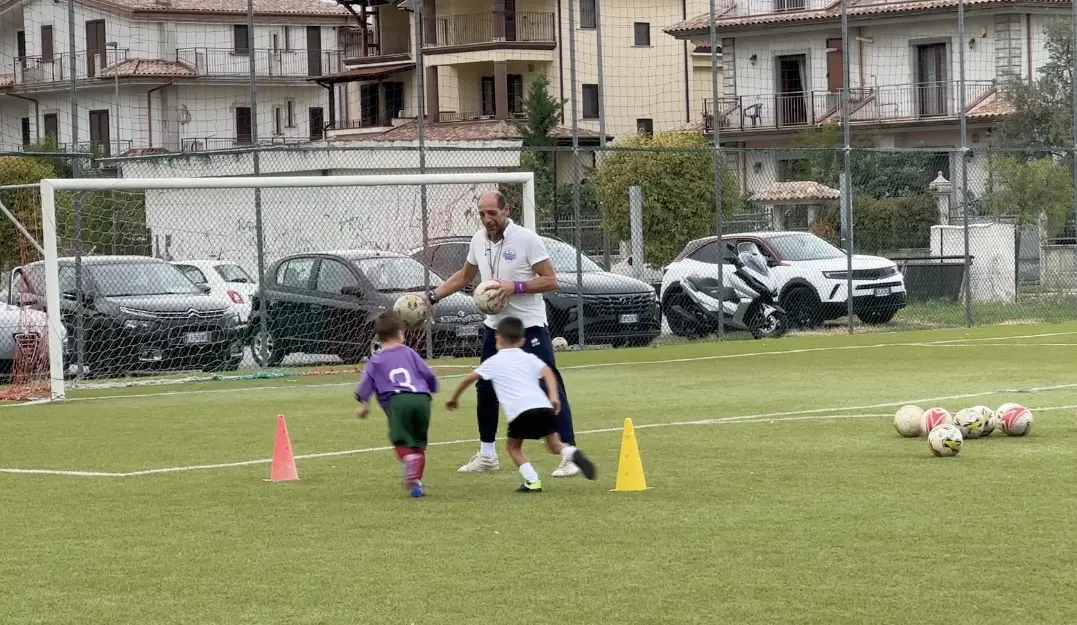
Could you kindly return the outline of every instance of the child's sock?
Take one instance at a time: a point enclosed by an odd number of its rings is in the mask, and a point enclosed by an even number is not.
[[[576,447],[569,445],[565,445],[562,449],[560,453],[562,460],[567,461],[572,461],[573,455],[576,451]]]
[[[497,457],[495,443],[480,442],[480,455],[484,457],[493,459]]]
[[[415,455],[416,457],[414,461],[413,476],[413,480],[421,480],[423,476],[425,465],[425,450],[418,448],[411,448],[411,453]]]
[[[519,467],[519,471],[526,482],[531,483],[538,481],[539,477],[537,472],[529,461]]]
[[[395,452],[401,462],[403,462],[407,456],[413,453],[412,449],[403,445],[396,445],[395,448]]]

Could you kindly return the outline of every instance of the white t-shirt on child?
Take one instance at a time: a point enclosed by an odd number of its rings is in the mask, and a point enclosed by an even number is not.
[[[528,410],[553,407],[550,400],[539,384],[542,369],[547,365],[536,356],[519,348],[509,348],[501,350],[474,369],[477,376],[492,383],[499,402],[505,410],[507,421],[511,422],[522,413]]]

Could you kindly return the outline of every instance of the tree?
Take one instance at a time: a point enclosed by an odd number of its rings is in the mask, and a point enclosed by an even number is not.
[[[32,187],[25,189],[7,189],[0,191],[0,199],[13,215],[40,242],[40,192]],[[56,178],[56,173],[52,166],[33,158],[25,157],[0,157],[0,185],[37,184],[42,178]],[[0,268],[6,269],[23,262],[21,251],[28,243],[8,219],[0,217]]]
[[[594,188],[601,207],[604,227],[615,239],[626,240],[630,237],[629,187],[640,186],[643,194],[644,249],[648,263],[657,266],[664,265],[674,258],[688,240],[713,234],[716,228],[715,199],[715,157],[713,148],[703,134],[694,132],[668,131],[649,136],[641,133],[618,141],[620,149],[607,156],[593,176]],[[723,214],[730,215],[743,201],[733,170],[727,166],[723,172]]]
[[[1037,224],[1042,215],[1046,217],[1046,233],[1052,237],[1062,233],[1072,215],[1074,203],[1074,187],[1070,173],[1064,165],[1050,156],[1033,160],[1024,160],[1009,154],[992,155],[990,166],[994,176],[991,191],[983,198],[982,203],[989,213],[998,216],[1004,215],[1016,217],[1019,224]]]
[[[557,186],[555,174],[556,142],[553,132],[558,126],[564,101],[558,102],[550,92],[550,83],[545,74],[538,74],[529,87],[523,106],[524,118],[516,124],[522,138],[521,169],[533,171],[535,175],[535,189],[536,211],[539,220],[557,219]]]

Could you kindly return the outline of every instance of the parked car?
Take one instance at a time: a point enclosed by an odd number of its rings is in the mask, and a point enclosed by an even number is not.
[[[257,282],[239,265],[233,261],[208,259],[210,260],[193,260],[171,261],[196,285],[208,285],[211,294],[236,309],[241,323],[247,323],[251,309],[251,300],[257,289]]]
[[[664,313],[674,334],[691,337],[697,332],[691,321],[692,305],[680,282],[689,275],[717,277],[719,257],[725,258],[726,272],[732,271],[728,264],[736,252],[736,244],[743,242],[753,243],[767,259],[779,293],[778,302],[788,313],[791,327],[815,327],[826,321],[842,317],[847,313],[847,256],[844,251],[816,235],[805,232],[775,231],[725,235],[720,242],[715,236],[692,240],[666,268],[660,295]],[[883,257],[854,254],[852,258],[853,310],[863,323],[880,324],[889,322],[906,303],[904,279],[895,263]],[[678,314],[686,310],[690,315]]]
[[[81,295],[76,290],[74,258],[58,258],[61,314],[70,341],[73,337],[77,315],[80,311],[83,319],[84,363],[92,376],[120,374],[142,369],[162,370],[196,368],[219,371],[237,369],[242,357],[242,340],[246,333],[234,310],[192,283],[181,271],[164,260],[141,256],[86,256],[81,259],[82,277]],[[38,310],[45,311],[45,279],[43,262],[39,261],[13,270],[9,297]]]
[[[558,278],[559,291],[544,293],[551,335],[564,337],[570,344],[578,342],[577,296],[582,287],[584,310],[584,337],[586,342],[600,344],[608,343],[617,346],[641,346],[649,344],[660,334],[661,326],[657,295],[652,286],[634,278],[605,271],[600,265],[586,255],[582,255],[581,271],[582,283],[577,285],[577,248],[553,237],[543,236]],[[427,247],[414,250],[411,257],[429,266],[437,273],[447,276],[459,270],[466,260],[471,236],[455,236],[431,239]],[[464,291],[471,292],[478,283],[477,277]]]
[[[372,250],[303,253],[280,258],[268,268],[254,300],[251,321],[255,359],[264,366],[278,366],[289,353],[336,354],[347,362],[359,362],[376,348],[372,322],[378,313],[391,307],[403,293],[423,291],[426,271],[422,264],[403,254]],[[469,356],[479,354],[483,317],[468,296],[457,294],[439,301],[431,312],[431,327],[434,356],[450,355]],[[431,270],[429,277],[431,287],[441,284],[442,278]]]
[[[20,350],[24,356],[33,357],[35,353],[41,355],[42,363],[47,362],[48,352],[47,317],[45,312],[15,305],[9,302],[0,302],[0,378],[7,378],[14,371],[14,362]],[[65,347],[68,345],[66,329],[61,325],[60,332],[61,341]]]

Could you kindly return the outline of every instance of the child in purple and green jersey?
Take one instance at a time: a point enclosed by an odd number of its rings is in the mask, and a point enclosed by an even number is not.
[[[398,457],[404,463],[404,482],[412,497],[425,496],[425,488],[422,481],[431,412],[432,394],[438,392],[438,381],[434,373],[417,353],[405,344],[402,321],[395,312],[385,311],[375,319],[375,331],[382,345],[381,350],[369,359],[354,394],[361,405],[357,415],[363,420],[369,416],[369,399],[375,394],[388,419],[390,440]]]

